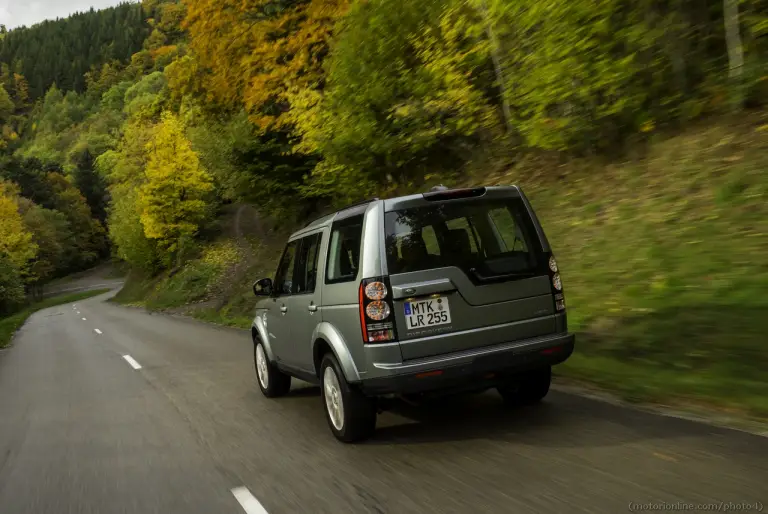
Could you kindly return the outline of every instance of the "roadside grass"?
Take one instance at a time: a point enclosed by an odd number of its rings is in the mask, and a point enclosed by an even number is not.
[[[74,293],[48,298],[44,300],[30,305],[18,312],[10,316],[4,318],[0,318],[0,349],[9,345],[12,338],[15,333],[33,313],[43,309],[77,301],[100,295],[111,290],[110,289],[101,289]]]
[[[578,335],[575,355],[556,370],[556,374],[614,392],[629,401],[684,405],[688,403],[717,407],[748,416],[768,418],[768,348],[768,131],[759,129],[766,124],[758,116],[735,121],[719,120],[649,144],[639,155],[614,163],[582,158],[563,163],[549,156],[531,156],[510,168],[499,164],[455,178],[438,177],[439,182],[452,186],[518,184],[527,192],[553,247],[563,275],[570,329]],[[175,275],[140,281],[130,279],[116,300],[138,302],[150,308],[188,307],[187,314],[207,321],[248,328],[256,301],[250,289],[254,280],[273,274],[288,231],[284,230],[260,241],[253,241],[254,263],[230,296],[221,303],[208,304],[217,281],[228,281],[228,275],[207,269],[199,258]]]
[[[742,411],[746,415],[768,417],[768,349],[768,160],[768,133],[745,121],[709,125],[652,145],[644,158],[600,166],[586,160],[559,167],[559,178],[537,179],[525,163],[494,183],[518,183],[526,191],[544,227],[562,271],[570,328],[577,333],[577,348],[573,357],[559,368],[558,373],[613,390],[627,400],[643,402],[704,402]]]
[[[228,272],[242,255],[233,249],[233,240],[224,238],[216,241],[203,251],[201,257],[189,261],[176,273],[166,272],[156,277],[146,277],[134,272],[128,278],[123,288],[112,300],[118,303],[143,307],[148,309],[175,312],[191,316],[204,321],[241,328],[250,328],[257,300],[252,291],[252,285],[257,279],[273,275],[284,243],[283,234],[279,233],[274,239],[270,237],[262,240],[249,239],[253,263],[242,274],[242,278],[230,288],[225,297],[221,296],[224,284],[233,278]]]

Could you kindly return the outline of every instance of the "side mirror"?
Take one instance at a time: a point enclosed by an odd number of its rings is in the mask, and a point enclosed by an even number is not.
[[[259,280],[253,284],[253,291],[256,296],[271,296],[273,288],[273,283],[271,278],[265,278],[260,280]]]

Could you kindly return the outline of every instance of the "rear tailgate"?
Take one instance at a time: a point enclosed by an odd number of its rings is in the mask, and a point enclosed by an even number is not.
[[[548,257],[526,206],[514,188],[505,188],[489,193],[484,191],[462,197],[409,199],[406,205],[394,204],[385,217],[387,260],[393,294],[395,316],[403,358],[407,360],[437,355],[548,334],[556,331],[554,302],[547,267]]]

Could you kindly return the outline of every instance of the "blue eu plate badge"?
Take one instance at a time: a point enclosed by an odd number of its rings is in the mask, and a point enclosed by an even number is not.
[[[405,313],[405,315],[411,315],[411,306],[410,302],[406,302],[404,305]]]

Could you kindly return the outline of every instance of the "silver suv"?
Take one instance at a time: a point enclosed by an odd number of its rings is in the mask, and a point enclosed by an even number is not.
[[[329,428],[340,441],[357,442],[372,435],[383,398],[486,390],[495,387],[509,405],[539,402],[550,390],[551,366],[565,361],[574,350],[574,336],[567,332],[565,301],[558,266],[540,223],[521,189],[513,186],[463,189],[436,188],[426,193],[361,203],[317,219],[290,237],[273,280],[267,277],[253,284],[254,293],[261,297],[252,326],[255,367],[260,388],[266,397],[277,397],[288,393],[292,376],[320,386]]]

